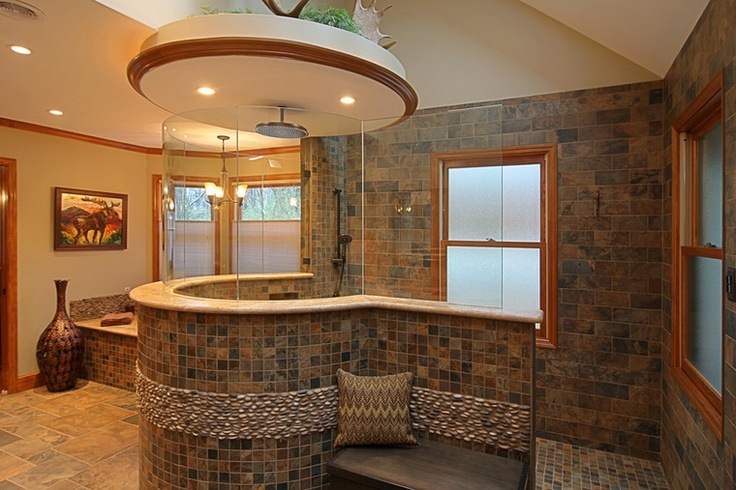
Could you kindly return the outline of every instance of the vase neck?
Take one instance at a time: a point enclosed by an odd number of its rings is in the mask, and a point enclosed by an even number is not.
[[[68,280],[55,280],[56,291],[57,307],[57,314],[62,313],[66,314],[66,291]]]

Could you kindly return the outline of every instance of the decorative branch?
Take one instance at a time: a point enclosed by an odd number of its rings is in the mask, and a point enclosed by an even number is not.
[[[299,2],[291,11],[287,12],[281,9],[276,0],[262,0],[264,4],[268,7],[270,11],[276,15],[283,16],[298,18],[302,10],[310,0],[300,0]]]

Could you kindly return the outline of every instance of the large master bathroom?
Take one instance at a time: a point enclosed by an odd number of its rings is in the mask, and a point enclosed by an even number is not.
[[[52,0],[0,1],[1,62],[8,74],[0,83],[0,483],[1,488],[494,489],[735,488],[736,266],[734,169],[736,22],[734,0],[653,0],[649,2],[547,2],[540,0],[400,0],[219,0],[203,6],[193,1],[85,0],[66,5]]]

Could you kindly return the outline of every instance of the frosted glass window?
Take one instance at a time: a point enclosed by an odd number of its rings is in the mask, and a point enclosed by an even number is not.
[[[722,181],[723,169],[722,146],[722,127],[720,123],[703,136],[697,143],[698,155],[698,241],[697,246],[704,246],[708,243],[717,247],[722,247],[722,204],[723,198]]]
[[[534,249],[503,248],[503,308],[540,309],[540,250]]]
[[[509,308],[540,309],[540,257],[538,249],[489,248],[473,247],[448,247],[447,252],[448,261],[447,296],[448,302],[485,306]]]
[[[448,174],[448,219],[449,224],[448,235],[450,240],[486,241],[490,238],[496,241],[502,241],[502,225],[501,220],[502,202],[501,181],[502,167],[496,167],[485,166],[478,167],[450,168]]]
[[[300,270],[300,247],[301,225],[300,221],[242,221],[233,224],[233,235],[238,242],[233,246],[233,270],[239,273],[262,273],[291,272]]]
[[[175,221],[173,235],[173,269],[179,277],[190,277],[214,274],[215,258],[215,222],[181,221]]]
[[[454,247],[447,247],[447,302],[484,306],[497,307],[502,307],[502,248]]]
[[[694,256],[688,256],[686,267],[689,289],[685,295],[688,328],[686,334],[687,359],[719,394],[722,390],[722,373],[721,368],[722,351],[721,346],[722,324],[721,260]]]
[[[541,234],[541,166],[537,163],[527,165],[509,165],[503,167],[503,202],[502,237],[503,241],[532,242],[539,242]]]

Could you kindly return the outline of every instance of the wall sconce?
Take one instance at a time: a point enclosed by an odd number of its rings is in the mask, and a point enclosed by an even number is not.
[[[398,198],[395,207],[397,214],[410,214],[412,210],[412,208],[411,204],[406,202],[402,199]]]
[[[217,138],[221,140],[222,144],[221,159],[222,157],[222,165],[220,182],[219,186],[212,182],[205,182],[204,186],[207,199],[211,207],[216,210],[220,208],[222,204],[230,202],[234,203],[238,207],[242,206],[248,188],[247,184],[241,184],[236,187],[236,195],[235,199],[231,198],[227,191],[228,179],[228,174],[225,161],[225,142],[231,138],[226,135],[218,135]]]

